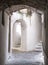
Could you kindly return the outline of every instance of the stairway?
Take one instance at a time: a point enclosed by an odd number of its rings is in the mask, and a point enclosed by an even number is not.
[[[43,51],[42,44],[43,43],[37,43],[35,47],[34,51],[42,52]]]

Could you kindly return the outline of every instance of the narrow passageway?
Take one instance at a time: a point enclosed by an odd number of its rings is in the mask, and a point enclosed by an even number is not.
[[[7,34],[7,38],[6,36],[7,40],[6,49],[6,53],[5,64],[8,65],[18,65],[16,64],[21,65],[44,65],[44,61],[43,50],[43,45],[45,37],[44,34],[44,21],[42,20],[43,18],[42,17],[43,13],[40,13],[40,11],[33,9],[32,10],[29,6],[29,8],[26,8],[18,10],[14,12],[13,11],[11,15],[8,15],[5,10],[5,22],[7,25],[6,26]]]
[[[0,65],[48,65],[48,0],[1,0],[0,3]]]

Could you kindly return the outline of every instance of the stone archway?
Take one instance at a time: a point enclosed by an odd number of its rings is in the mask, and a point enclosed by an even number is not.
[[[11,11],[11,15],[13,11],[9,8]],[[25,7],[27,6],[25,6],[20,8],[21,9]],[[20,5],[19,4],[19,6],[20,6]],[[29,7],[27,7],[27,8],[28,8]],[[18,10],[18,9],[17,8],[17,10]],[[16,11],[16,10],[15,9],[15,11]],[[10,13],[10,12],[9,11],[9,13]]]
[[[15,25],[16,23],[21,23],[21,45],[20,48],[17,49],[20,49],[21,51],[26,49],[26,41],[23,40],[26,39],[26,34],[24,33],[26,31],[26,24],[24,20],[20,19],[15,21],[16,21],[13,23],[13,29],[12,29],[12,32],[13,32],[13,37],[12,37],[12,40],[14,39],[14,37],[15,36],[14,33],[15,33],[15,30],[14,30],[15,29],[14,27],[15,27]],[[14,42],[12,41],[13,43],[12,44],[14,44]],[[25,35],[25,37],[23,35]],[[23,43],[23,41],[25,42]],[[23,31],[24,31],[24,32]],[[24,38],[23,38],[24,37]],[[23,44],[22,43],[23,43]],[[24,46],[23,46],[24,45]],[[14,49],[14,48],[13,48]]]

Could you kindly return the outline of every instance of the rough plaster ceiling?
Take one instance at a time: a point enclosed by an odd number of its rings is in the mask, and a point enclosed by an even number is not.
[[[48,0],[0,0],[0,9],[3,9],[4,8],[4,9],[11,6],[11,5],[17,5],[17,4],[26,4],[30,6],[34,6],[35,8],[36,6],[40,6],[41,5],[41,7],[45,7],[47,3],[48,4]],[[29,4],[30,3],[30,4]],[[38,4],[38,5],[37,4]],[[43,6],[42,5],[43,5]]]
[[[9,13],[15,12],[22,9],[27,8],[29,9],[30,7],[26,5],[14,5],[16,6],[11,6],[11,7],[6,9],[5,11]]]

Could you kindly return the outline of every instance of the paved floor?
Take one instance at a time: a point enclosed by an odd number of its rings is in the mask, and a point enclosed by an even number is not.
[[[31,52],[25,52],[21,53],[23,52],[18,52],[14,53],[10,56],[9,56],[8,60],[7,65],[43,65],[44,63],[44,57],[42,51],[42,46],[41,45],[37,45],[37,48],[36,46],[35,51]]]

